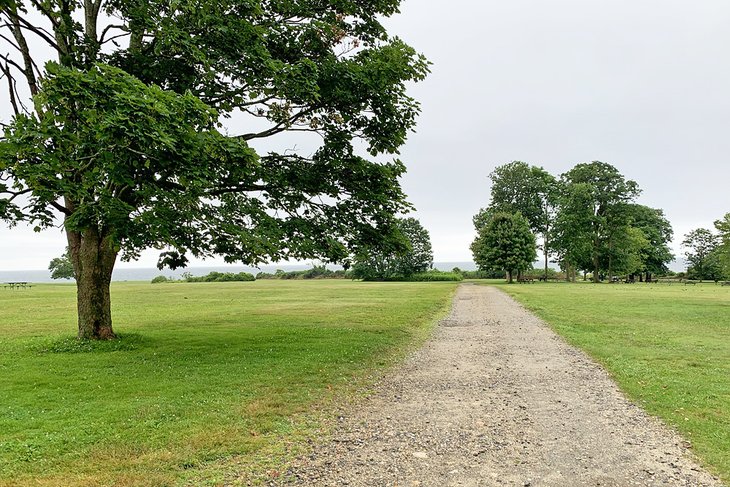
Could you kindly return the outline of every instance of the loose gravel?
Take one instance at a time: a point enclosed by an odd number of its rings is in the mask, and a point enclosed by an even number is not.
[[[382,380],[375,393],[348,410],[341,417],[332,438],[292,464],[288,472],[271,485],[342,486],[563,486],[722,486],[721,482],[702,469],[691,456],[687,442],[625,398],[604,370],[582,353],[564,342],[540,320],[496,288],[464,284],[457,291],[450,316],[442,321],[433,338],[396,370]]]

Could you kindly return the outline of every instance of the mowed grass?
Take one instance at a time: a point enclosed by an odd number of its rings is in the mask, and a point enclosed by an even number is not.
[[[536,283],[525,285],[503,285],[499,286],[541,317],[570,342],[586,351],[607,368],[624,391],[647,410],[678,430],[691,442],[693,449],[706,465],[726,482],[730,482],[730,287],[722,287],[711,283],[688,286],[677,284],[600,284]]]
[[[217,485],[221,483],[255,481],[276,475],[283,461],[300,451],[309,439],[326,431],[327,410],[365,387],[372,372],[395,361],[403,352],[426,338],[435,320],[448,309],[456,283],[366,283],[346,281],[260,281],[241,283],[182,283],[178,284],[114,283],[112,287],[114,327],[121,338],[113,342],[80,345],[75,339],[75,287],[70,285],[37,285],[30,290],[0,291],[0,485]]]

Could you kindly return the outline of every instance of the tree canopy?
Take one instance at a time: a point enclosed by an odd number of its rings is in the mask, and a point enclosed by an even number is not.
[[[73,0],[68,2],[17,1],[0,6],[5,32],[0,41],[8,55],[0,56],[2,75],[9,84],[8,100],[15,113],[0,144],[0,217],[11,223],[26,222],[43,229],[63,220],[78,284],[79,337],[112,338],[108,285],[118,254],[133,260],[145,248],[165,249],[160,264],[184,266],[188,254],[198,257],[223,255],[227,261],[253,264],[290,258],[314,258],[337,263],[365,248],[398,244],[394,215],[411,208],[397,181],[406,168],[396,157],[419,112],[418,103],[406,93],[406,84],[426,77],[429,63],[401,40],[388,35],[380,20],[398,11],[399,0],[363,0],[323,3],[300,0],[282,2],[217,0],[168,2],[164,1]],[[308,133],[319,142],[314,150],[256,151],[256,141],[292,131]],[[41,41],[57,58],[43,68],[43,54],[30,49]],[[238,134],[220,124],[231,116],[245,129]],[[22,98],[25,92],[33,96],[31,104]]]
[[[682,245],[685,249],[685,256],[689,266],[687,275],[691,278],[702,280],[706,279],[713,280],[720,279],[722,272],[720,258],[718,251],[721,239],[710,230],[703,228],[693,230],[685,235]]]
[[[621,248],[619,241],[629,242],[628,231],[631,222],[630,203],[639,195],[640,190],[636,182],[627,179],[612,165],[598,161],[590,163],[579,164],[561,176],[563,190],[558,221],[557,240],[561,243],[563,256],[569,258],[569,264],[584,269],[592,269],[594,282],[598,282],[601,269],[606,269],[611,276],[617,250]]]
[[[501,212],[508,213],[519,213],[526,218],[533,233],[541,236],[544,255],[545,272],[547,276],[548,260],[551,249],[550,234],[554,220],[557,203],[558,190],[556,178],[540,167],[530,165],[520,161],[515,161],[497,167],[489,176],[491,180],[490,202],[487,208],[481,210],[474,218],[474,223],[478,230],[489,222],[491,215]]]
[[[432,267],[433,261],[433,252],[429,233],[417,219],[410,217],[397,220],[397,228],[406,244],[405,249],[391,248],[392,249],[374,248],[363,251],[356,255],[353,267],[353,277],[369,280],[390,280],[408,278],[414,274],[426,271]]]
[[[723,218],[714,222],[715,227],[719,233],[720,240],[720,244],[717,250],[722,268],[723,276],[726,278],[730,278],[730,213],[726,213]]]
[[[535,237],[530,230],[529,222],[519,213],[497,213],[492,216],[487,225],[481,228],[477,237],[471,245],[474,261],[480,270],[488,271],[493,270],[507,272],[509,283],[513,282],[513,276],[515,272],[531,269],[536,256],[536,246]]]
[[[598,161],[579,164],[561,176],[558,180],[541,168],[517,160],[496,168],[490,175],[492,186],[489,205],[472,217],[477,232],[489,224],[500,211],[508,214],[521,213],[534,233],[542,237],[546,269],[549,253],[554,256],[570,278],[574,278],[576,270],[591,271],[596,281],[606,274],[610,276],[617,274],[645,276],[650,281],[652,274],[667,272],[667,264],[674,258],[668,246],[672,238],[672,228],[662,211],[634,203],[640,192],[637,183],[627,179],[612,165]]]
[[[73,265],[70,259],[68,248],[62,256],[52,259],[49,264],[48,270],[51,271],[51,279],[73,279],[75,278]]]

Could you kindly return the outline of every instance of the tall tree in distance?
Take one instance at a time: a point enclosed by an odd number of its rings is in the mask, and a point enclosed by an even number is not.
[[[531,268],[536,258],[536,243],[535,238],[530,229],[529,222],[521,214],[495,213],[487,225],[482,227],[477,237],[471,245],[471,249],[474,260],[480,270],[495,270],[507,272],[508,282],[512,284],[514,274]]]
[[[553,245],[561,266],[566,271],[566,280],[575,280],[576,270],[582,270],[591,269],[593,264],[592,259],[593,240],[590,231],[594,216],[592,209],[593,197],[593,188],[588,184],[582,183],[561,186],[560,206],[553,229]]]
[[[714,222],[714,226],[719,233],[720,240],[720,244],[717,250],[722,268],[724,278],[730,278],[730,213],[726,213],[723,218]]]
[[[714,280],[719,278],[721,273],[718,250],[721,239],[711,231],[704,228],[699,228],[692,231],[685,235],[682,245],[686,250],[684,254],[689,265],[687,273],[689,277],[701,280],[709,279]]]
[[[519,213],[528,221],[531,231],[540,237],[544,254],[545,275],[547,278],[549,255],[552,250],[550,236],[557,203],[557,182],[555,178],[541,167],[533,166],[521,161],[515,161],[497,167],[490,175],[491,183],[491,194],[489,206],[475,216],[475,226],[479,227],[484,221],[488,221],[488,215],[499,213]]]
[[[183,266],[189,254],[198,257],[223,255],[227,261],[254,264],[291,258],[343,261],[363,249],[398,244],[394,215],[410,208],[398,182],[406,167],[395,157],[415,123],[420,106],[406,93],[406,84],[426,77],[428,61],[399,39],[389,36],[380,20],[397,12],[401,0],[335,2],[239,0],[166,1],[74,0],[58,2],[19,0],[0,3],[0,68],[8,104],[14,112],[0,145],[0,217],[12,224],[25,221],[40,230],[63,222],[77,281],[78,337],[98,339],[113,338],[109,285],[116,258],[133,259],[146,248],[167,249],[159,264]],[[316,150],[258,153],[254,142],[288,132],[307,132],[319,143]],[[232,134],[221,128],[220,121],[235,114],[246,129]],[[361,140],[368,155],[363,157],[351,141]],[[49,49],[56,61],[44,67],[43,61]]]
[[[641,264],[639,271],[645,274],[645,282],[651,282],[653,274],[661,274],[668,270],[667,266],[674,258],[669,245],[673,237],[673,230],[670,222],[666,219],[663,210],[651,208],[643,205],[634,204],[629,207],[631,218],[631,226],[641,231],[645,239],[645,244],[639,249]]]
[[[631,222],[630,204],[639,195],[640,190],[636,182],[627,179],[612,165],[598,161],[578,165],[561,176],[563,189],[559,212],[563,214],[557,217],[564,222],[577,219],[571,213],[577,214],[580,224],[572,229],[562,224],[562,230],[571,234],[567,239],[565,235],[559,239],[568,247],[572,247],[570,240],[579,244],[575,246],[580,249],[580,259],[585,261],[584,249],[589,245],[590,266],[583,267],[585,262],[579,263],[580,267],[593,269],[593,281],[598,283],[601,269],[605,269],[610,276],[613,272],[613,256],[620,247],[620,242]]]

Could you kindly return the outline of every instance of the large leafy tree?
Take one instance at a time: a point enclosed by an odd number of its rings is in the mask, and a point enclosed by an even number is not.
[[[652,274],[662,274],[668,270],[667,264],[675,258],[668,245],[673,239],[673,230],[671,225],[664,215],[663,210],[651,208],[643,205],[634,204],[629,207],[632,228],[640,230],[644,238],[644,244],[640,246],[639,252],[640,260],[640,266],[636,271],[646,274],[646,281],[651,282]]]
[[[514,273],[532,268],[536,256],[536,241],[527,219],[518,213],[495,213],[487,224],[481,228],[477,237],[471,245],[474,261],[480,270],[488,271],[492,270],[506,272],[510,283],[512,284]]]
[[[719,236],[715,234],[710,230],[703,228],[693,230],[685,235],[682,245],[685,249],[685,256],[689,265],[688,270],[688,276],[701,280],[706,279],[715,280],[720,278],[722,272],[720,265],[720,256],[718,251],[721,240]]]
[[[146,248],[166,248],[160,264],[185,265],[188,253],[198,257],[216,255],[249,264],[289,258],[316,258],[338,262],[364,248],[398,244],[393,215],[409,208],[398,182],[405,165],[393,158],[414,124],[419,105],[406,93],[406,83],[425,77],[428,62],[403,42],[388,35],[379,20],[397,12],[400,0],[356,0],[345,2],[242,0],[165,1],[117,0],[24,1],[2,2],[0,74],[8,84],[8,104],[15,113],[0,144],[0,216],[10,223],[27,222],[41,229],[63,222],[78,286],[78,335],[83,338],[114,338],[110,310],[109,282],[118,255],[131,260]],[[255,151],[256,141],[292,131],[310,133],[318,142],[317,150]],[[228,117],[234,117],[242,133],[230,133],[219,124]],[[30,48],[44,43],[56,61],[43,67],[44,53]],[[392,162],[375,163],[385,154]]]
[[[408,278],[414,274],[426,271],[432,267],[433,261],[433,252],[429,233],[417,219],[410,217],[397,220],[396,226],[402,237],[405,244],[405,249],[391,248],[379,248],[363,249],[355,258],[353,269],[354,277],[369,280],[382,280]]]
[[[714,222],[715,228],[719,232],[720,244],[716,251],[722,267],[722,273],[724,278],[730,277],[730,213],[726,213],[723,218]]]
[[[615,254],[626,250],[621,244],[632,242],[631,238],[625,238],[631,222],[630,204],[640,193],[637,183],[627,179],[612,165],[598,161],[590,163],[579,164],[561,176],[562,192],[558,218],[561,232],[557,239],[561,244],[562,254],[569,255],[575,265],[582,269],[592,269],[594,282],[598,282],[601,270],[607,271],[609,275],[613,274]]]
[[[489,216],[500,212],[507,213],[521,213],[527,220],[533,233],[541,237],[544,256],[545,276],[547,276],[549,255],[552,249],[550,235],[556,212],[558,190],[556,178],[540,167],[530,165],[520,161],[514,161],[497,167],[490,175],[491,183],[491,193],[490,202],[487,208],[481,210],[474,218],[475,225],[477,230],[489,220]]]

